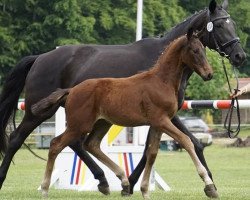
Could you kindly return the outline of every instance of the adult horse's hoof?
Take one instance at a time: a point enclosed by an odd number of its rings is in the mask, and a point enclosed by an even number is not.
[[[110,191],[109,186],[108,184],[100,184],[102,183],[98,184],[98,189],[102,194],[106,195],[110,195]]]
[[[130,183],[129,193],[132,195],[134,191],[134,184],[132,184]]]
[[[121,195],[124,196],[130,196],[130,185],[124,185],[122,186],[123,190],[121,191]]]
[[[204,189],[204,191],[207,197],[212,198],[218,198],[219,195],[218,194],[216,188],[214,184],[209,184],[211,185],[206,185]]]

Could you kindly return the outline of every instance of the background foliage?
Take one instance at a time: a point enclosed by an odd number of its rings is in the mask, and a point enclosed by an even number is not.
[[[21,57],[32,54],[40,54],[53,49],[58,45],[69,44],[89,43],[100,44],[121,44],[130,43],[135,40],[137,0],[34,0],[0,0],[0,85],[2,85],[7,72],[16,64]],[[143,27],[143,37],[149,37],[162,35],[196,11],[203,9],[209,5],[209,0],[198,1],[194,0],[144,0]],[[203,83],[197,76],[193,76],[187,91],[187,97],[194,99],[210,99],[225,98],[228,94],[224,86],[226,84],[218,54],[208,51],[210,62],[214,68],[215,72],[214,79],[210,82]],[[241,39],[241,43],[249,55],[250,50],[250,40],[249,36],[250,32],[250,1],[246,0],[229,0],[229,12],[232,18],[236,21],[238,33]],[[249,62],[244,65],[241,71],[250,75]],[[226,67],[230,68],[229,63]]]

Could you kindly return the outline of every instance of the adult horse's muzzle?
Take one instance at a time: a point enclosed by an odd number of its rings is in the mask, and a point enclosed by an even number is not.
[[[243,48],[235,48],[231,54],[229,58],[230,61],[232,65],[233,65],[237,67],[239,67],[245,62],[246,58],[246,53],[241,49]]]

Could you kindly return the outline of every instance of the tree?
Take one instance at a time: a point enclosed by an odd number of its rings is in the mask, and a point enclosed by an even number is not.
[[[60,45],[69,44],[92,43],[99,44],[125,44],[135,41],[137,3],[133,0],[125,0],[121,1],[113,0],[57,0],[45,0],[41,1],[37,0],[2,0],[0,3],[0,62],[1,84],[7,73],[21,57],[32,54],[40,54],[51,50]],[[183,19],[186,14],[183,8],[179,6],[177,1],[173,0],[152,0],[144,2],[143,37],[154,36],[163,33],[170,28]]]

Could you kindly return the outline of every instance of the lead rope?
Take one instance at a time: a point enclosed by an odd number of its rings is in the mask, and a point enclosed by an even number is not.
[[[238,98],[237,97],[233,97],[231,101],[230,107],[228,110],[224,123],[224,128],[226,129],[227,133],[230,138],[234,138],[239,134],[240,130],[240,116],[239,105]],[[234,131],[231,126],[232,119],[232,115],[235,108],[234,104],[235,104],[236,101],[236,110],[237,120],[238,124],[236,129]],[[222,57],[222,63],[223,67],[226,77],[230,93],[232,93],[232,91],[231,87],[227,73],[226,67],[225,66],[224,60]],[[234,65],[233,67],[234,75],[236,80],[237,86],[236,84],[236,89],[234,89],[234,94],[236,94],[238,90],[239,83],[238,80],[238,76],[236,72]]]

